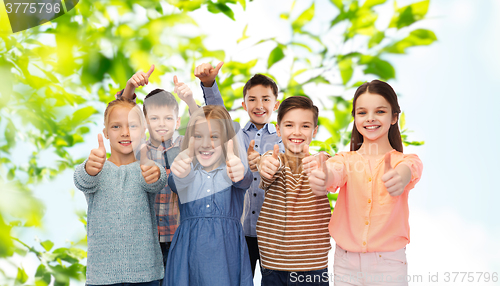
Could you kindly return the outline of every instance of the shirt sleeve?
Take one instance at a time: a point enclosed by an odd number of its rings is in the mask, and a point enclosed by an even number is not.
[[[394,167],[394,168],[400,164],[402,164],[406,165],[410,168],[411,172],[411,177],[410,181],[406,186],[404,191],[408,191],[412,189],[413,189],[416,184],[420,179],[422,174],[423,166],[422,162],[416,154],[403,154],[403,160],[398,163]]]
[[[167,183],[167,175],[164,167],[159,164],[155,162],[156,166],[158,166],[160,170],[160,177],[156,182],[149,184],[147,184],[141,173],[141,177],[142,179],[141,182],[141,186],[145,192],[156,193],[163,189]]]
[[[117,99],[121,98],[124,91],[124,89],[123,89],[119,91],[115,94],[115,98]],[[135,102],[136,102],[137,97],[135,93],[134,92],[132,100]]]
[[[214,81],[214,84],[210,87],[205,87],[202,82],[200,84],[202,89],[205,102],[206,105],[219,105],[224,106],[224,103],[216,81]]]
[[[252,182],[253,178],[253,175],[249,168],[246,168],[246,170],[244,178],[238,182],[234,183],[233,182],[233,186],[241,189],[247,190],[250,186]]]
[[[347,180],[346,163],[346,159],[344,153],[339,153],[326,161],[327,168],[329,171],[329,175],[333,175],[333,182],[331,186],[327,186],[327,191],[332,193],[336,192],[338,188],[346,184]]]
[[[101,177],[103,173],[102,169],[97,175],[93,176],[89,175],[86,171],[85,168],[86,162],[87,164],[88,159],[83,162],[83,163],[79,165],[75,168],[74,179],[74,183],[76,187],[84,193],[93,193],[97,191],[97,186]],[[104,170],[104,165],[103,168]]]

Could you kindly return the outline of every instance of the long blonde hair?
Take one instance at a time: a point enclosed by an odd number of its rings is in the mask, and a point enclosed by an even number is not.
[[[183,141],[182,142],[182,150],[188,149],[189,143],[189,139],[194,135],[195,129],[197,122],[204,120],[212,122],[219,122],[221,129],[221,143],[223,160],[225,161],[227,157],[227,147],[226,143],[231,139],[233,140],[233,151],[235,155],[239,157],[238,145],[235,141],[236,133],[233,126],[233,122],[230,116],[225,107],[217,105],[208,105],[198,109],[192,114],[188,123]],[[193,160],[196,160],[196,156]]]

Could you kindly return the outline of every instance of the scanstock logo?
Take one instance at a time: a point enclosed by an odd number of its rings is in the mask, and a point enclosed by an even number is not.
[[[3,4],[0,7],[0,30],[4,33],[14,33],[32,28],[53,20],[67,13],[71,10],[78,4],[79,0],[0,0]]]

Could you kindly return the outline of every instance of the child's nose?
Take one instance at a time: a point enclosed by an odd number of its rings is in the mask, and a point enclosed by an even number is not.
[[[208,148],[212,146],[213,145],[212,141],[210,137],[206,136],[207,137],[203,137],[202,142],[202,147]]]
[[[130,133],[129,132],[129,128],[127,127],[125,127],[121,130],[123,130],[122,136],[128,137]]]

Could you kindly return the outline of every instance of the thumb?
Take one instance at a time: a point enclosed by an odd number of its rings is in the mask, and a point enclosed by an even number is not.
[[[141,146],[140,153],[140,165],[147,165],[148,161],[149,161],[148,158],[147,146],[146,144],[142,144]]]
[[[173,81],[175,86],[177,86],[178,82],[178,80],[177,76],[174,76]]]
[[[146,74],[148,78],[150,77],[154,70],[155,66],[153,65],[152,64],[149,70]]]
[[[98,135],[98,139],[99,149],[102,149],[106,154],[106,150],[104,145],[103,140],[102,134],[99,133]]]
[[[305,144],[303,148],[303,152],[305,156],[305,157],[310,156],[309,147],[309,145]]]
[[[217,65],[214,69],[216,73],[219,73],[220,70],[224,63],[225,62],[219,62],[219,64],[217,64]]]
[[[326,173],[327,169],[326,164],[327,159],[328,161],[328,157],[322,152],[320,152],[317,157],[318,157],[318,162],[319,170]]]
[[[249,147],[247,151],[247,154],[251,154],[249,153],[256,151],[254,150],[255,140],[251,140],[250,143]]]
[[[187,151],[188,149],[188,154],[191,159],[195,158],[194,157],[194,137],[190,137],[189,142],[188,148]]]
[[[384,157],[385,165],[384,173],[386,173],[390,170],[392,169],[391,162],[391,153],[389,152],[385,154],[385,159]]]
[[[279,149],[279,145],[275,144],[273,150],[273,156],[276,160],[278,159]]]
[[[227,152],[226,159],[229,159],[235,156],[234,154],[233,147],[233,143],[232,139],[227,142]]]

